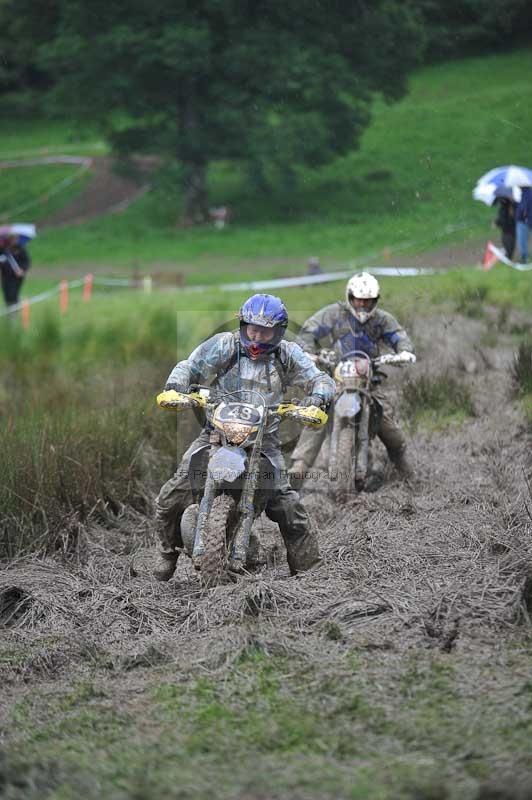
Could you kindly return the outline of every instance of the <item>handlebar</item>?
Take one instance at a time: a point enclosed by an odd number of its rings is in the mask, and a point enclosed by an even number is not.
[[[340,355],[334,350],[321,349],[315,357],[316,362],[330,368],[336,366],[339,362],[354,357],[362,358],[371,362],[375,366],[403,366],[407,364],[416,364],[416,356],[412,353],[405,351],[395,354],[389,353],[372,359],[365,351],[353,350]]]
[[[322,427],[327,422],[328,416],[326,412],[316,406],[300,406],[294,401],[287,403],[283,402],[272,405],[264,405],[265,410],[276,415],[280,418],[291,418],[295,419],[305,426],[316,428]],[[219,398],[211,400],[200,392],[180,393],[173,390],[167,390],[157,395],[157,405],[162,408],[178,411],[193,408],[213,408],[221,402]]]

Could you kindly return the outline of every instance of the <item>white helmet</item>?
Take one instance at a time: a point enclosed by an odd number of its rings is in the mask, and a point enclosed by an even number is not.
[[[380,294],[380,287],[378,282],[375,277],[365,271],[354,275],[348,282],[346,286],[346,299],[349,310],[359,322],[364,323],[374,314]],[[362,308],[355,308],[352,303],[353,298],[364,299],[370,299],[374,301],[370,307]]]

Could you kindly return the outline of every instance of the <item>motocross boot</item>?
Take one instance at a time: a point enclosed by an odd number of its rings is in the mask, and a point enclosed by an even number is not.
[[[174,550],[168,551],[160,549],[157,554],[153,570],[153,575],[156,580],[161,581],[169,581],[174,574],[179,553]]]
[[[287,558],[290,570],[292,576],[308,571],[318,566],[322,563],[318,542],[315,531],[310,525],[303,536],[298,536],[297,539],[289,538],[284,539],[287,552]]]
[[[388,449],[388,456],[402,479],[407,481],[412,479],[414,476],[414,471],[406,456],[406,448],[402,448],[398,449]]]
[[[305,475],[307,468],[306,464],[301,460],[297,460],[292,463],[289,469],[289,479],[291,487],[295,491],[299,491],[304,481]]]

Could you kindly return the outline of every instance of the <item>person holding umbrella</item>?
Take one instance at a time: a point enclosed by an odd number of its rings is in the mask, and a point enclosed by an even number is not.
[[[528,244],[530,232],[532,225],[532,192],[530,186],[523,186],[521,193],[521,199],[517,206],[515,213],[516,223],[516,234],[519,253],[519,259],[520,263],[524,264],[528,263]]]
[[[508,258],[512,261],[515,248],[516,236],[516,219],[515,217],[516,203],[511,197],[500,196],[495,199],[495,203],[498,207],[497,215],[493,224],[500,228],[503,247]]]
[[[517,204],[515,208],[515,237],[517,241],[521,263],[528,263],[528,240],[532,223],[532,169],[523,166],[509,165],[494,168],[479,178],[473,192],[474,199],[479,200],[489,205],[493,205],[497,199],[506,197]],[[503,235],[503,244],[508,255],[512,244],[511,222],[505,209],[497,218],[496,224],[500,224]],[[505,228],[508,234],[505,238]]]
[[[6,305],[10,307],[18,304],[21,287],[31,263],[29,254],[25,246],[26,242],[35,236],[35,225],[6,225],[0,227],[0,266],[2,291]]]

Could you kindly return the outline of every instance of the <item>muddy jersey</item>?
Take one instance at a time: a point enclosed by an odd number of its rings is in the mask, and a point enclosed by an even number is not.
[[[381,346],[385,345],[396,353],[403,351],[414,353],[414,347],[406,332],[392,315],[385,311],[377,308],[372,316],[363,324],[356,319],[345,303],[338,302],[325,307],[310,317],[302,326],[298,340],[304,350],[311,353],[317,353],[322,347],[333,347],[341,356],[353,350],[363,351],[371,358],[375,358],[381,354]]]
[[[335,382],[326,374],[318,369],[305,351],[296,343],[282,340],[276,352],[255,360],[250,359],[241,345],[238,333],[219,333],[197,347],[186,360],[179,362],[170,373],[167,383],[176,385],[180,391],[186,391],[191,384],[208,385],[223,392],[240,392],[234,399],[257,403],[257,391],[268,406],[282,401],[285,389],[289,386],[301,386],[307,394],[319,394],[326,404],[334,397]],[[273,417],[266,433],[271,433],[277,429],[280,421]]]

